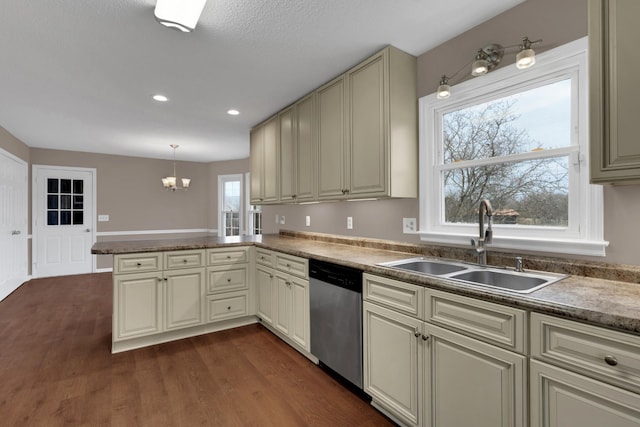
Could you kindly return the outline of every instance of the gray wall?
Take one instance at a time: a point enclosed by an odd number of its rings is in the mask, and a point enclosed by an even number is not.
[[[419,56],[418,61],[418,98],[435,91],[442,74],[453,73],[471,60],[477,49],[489,43],[499,43],[505,45],[518,44],[524,35],[534,39],[543,38],[543,44],[535,49],[542,52],[587,35],[587,2],[583,0],[528,0],[514,8]],[[419,241],[415,236],[402,234],[402,217],[419,217],[418,200],[383,200],[379,201],[326,203],[314,205],[285,205],[264,207],[264,232],[277,232],[279,228],[388,239],[415,243]],[[640,265],[640,257],[637,253],[637,243],[640,239],[640,227],[636,226],[637,212],[640,212],[640,186],[606,187],[604,193],[605,239],[610,241],[606,257],[582,258],[615,263]],[[515,54],[507,54],[503,60],[501,66],[513,64]],[[275,214],[285,215],[286,225],[275,225]],[[353,216],[354,230],[346,230],[346,216]],[[311,215],[311,227],[306,227],[304,221],[306,215]],[[456,84],[465,79],[460,76],[451,83]]]

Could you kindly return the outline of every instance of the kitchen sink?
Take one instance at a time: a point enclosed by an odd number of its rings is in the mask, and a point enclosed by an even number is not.
[[[565,276],[559,275],[535,274],[511,271],[499,271],[488,269],[478,269],[450,276],[450,278],[474,284],[489,286],[521,293],[529,293],[555,282],[564,278]]]
[[[379,264],[379,265],[403,270],[414,273],[445,278],[473,285],[490,287],[520,293],[529,293],[565,278],[567,276],[553,273],[521,272],[495,267],[487,267],[470,264],[424,258],[412,258],[403,260]]]
[[[429,260],[423,258],[414,258],[410,259],[381,264],[382,265],[396,268],[413,272],[439,276],[461,271],[469,269],[467,268],[469,267],[450,262]]]

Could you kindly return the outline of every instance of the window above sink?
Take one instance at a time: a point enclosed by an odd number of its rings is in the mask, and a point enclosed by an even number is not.
[[[603,256],[608,242],[603,240],[602,187],[589,184],[588,162],[587,81],[587,42],[585,38],[537,55],[536,66],[520,71],[514,66],[504,67],[486,75],[458,84],[448,99],[439,99],[433,94],[420,99],[420,219],[420,236],[426,242],[466,245],[475,234],[478,202],[484,198],[491,200],[494,210],[494,247],[512,249]]]

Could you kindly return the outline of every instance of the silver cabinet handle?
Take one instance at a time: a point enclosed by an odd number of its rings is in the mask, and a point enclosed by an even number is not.
[[[618,362],[615,356],[608,355],[604,357],[604,361],[610,366],[617,366]]]
[[[21,231],[19,230],[14,230],[10,233],[13,235],[20,235],[21,233]]]

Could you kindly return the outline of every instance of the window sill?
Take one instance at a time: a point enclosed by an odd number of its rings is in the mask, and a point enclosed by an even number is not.
[[[560,254],[564,254],[594,256],[605,256],[605,248],[609,245],[609,241],[600,241],[569,239],[554,239],[534,238],[512,237],[502,237],[494,235],[490,248],[508,249],[513,251],[546,252]],[[477,235],[445,233],[437,233],[421,231],[417,233],[423,242],[465,246],[470,246],[471,239],[478,239]]]

